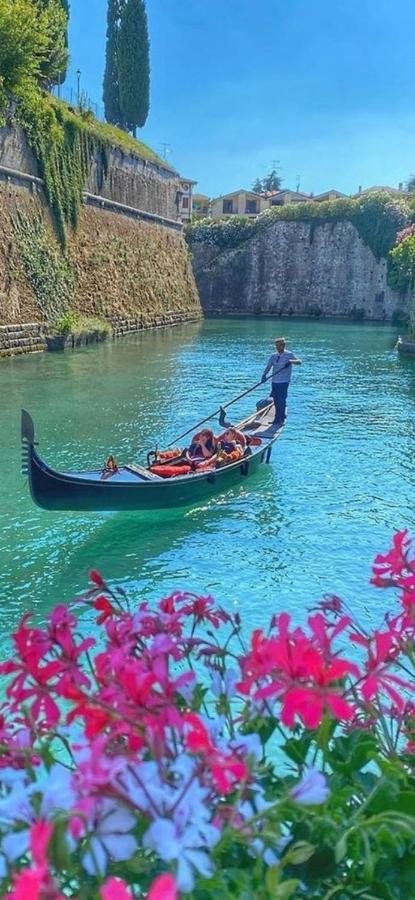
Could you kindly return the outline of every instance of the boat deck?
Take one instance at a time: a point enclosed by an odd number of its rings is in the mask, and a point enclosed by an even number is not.
[[[148,469],[138,465],[128,465],[120,466],[117,471],[104,477],[102,469],[87,471],[72,471],[64,474],[71,477],[75,476],[79,480],[100,482],[107,481],[112,483],[135,484],[139,482],[160,481],[164,480],[159,476],[149,471]],[[259,437],[271,427],[273,419],[274,409],[272,404],[259,411],[253,416],[241,423],[236,427],[251,437]],[[196,471],[182,476],[176,475],[174,479],[191,476],[196,478],[202,474]]]

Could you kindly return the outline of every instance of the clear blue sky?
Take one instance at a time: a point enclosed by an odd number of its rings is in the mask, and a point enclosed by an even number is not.
[[[196,189],[213,197],[241,187],[250,187],[255,177],[265,175],[274,159],[279,160],[285,187],[295,187],[300,175],[300,190],[318,192],[334,187],[347,193],[375,184],[397,185],[415,171],[415,73],[414,64],[415,0],[263,0],[147,0],[151,49],[151,106],[148,122],[139,136],[160,153],[162,141],[171,144],[170,162],[185,176],[199,181]],[[71,0],[70,69],[66,90],[76,86],[75,69],[81,69],[81,86],[93,99],[101,104],[106,22],[106,0]]]

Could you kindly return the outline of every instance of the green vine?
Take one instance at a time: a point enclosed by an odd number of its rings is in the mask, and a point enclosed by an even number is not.
[[[107,154],[102,142],[93,135],[88,127],[88,120],[83,121],[82,117],[71,112],[67,106],[46,95],[41,95],[38,90],[33,89],[24,92],[18,104],[17,117],[27,135],[29,143],[38,161],[40,177],[44,180],[47,198],[54,215],[58,235],[63,246],[66,245],[67,226],[77,227],[82,201],[82,193],[89,173],[91,157],[99,153],[105,172],[107,167]]]
[[[75,292],[75,277],[73,267],[69,258],[57,249],[53,249],[51,240],[40,215],[30,219],[23,213],[19,211],[12,217],[12,221],[26,277],[33,289],[37,302],[45,320],[49,322],[54,322],[70,307],[73,301]]]

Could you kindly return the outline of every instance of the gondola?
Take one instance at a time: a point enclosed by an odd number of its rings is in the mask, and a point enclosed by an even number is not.
[[[34,421],[26,410],[22,410],[21,426],[22,448],[22,472],[28,475],[31,496],[37,505],[48,510],[83,511],[109,511],[163,509],[185,506],[209,499],[244,481],[264,463],[269,463],[273,444],[283,432],[283,426],[273,432],[271,427],[274,411],[273,405],[269,404],[246,419],[237,426],[248,438],[248,445],[243,457],[221,467],[201,472],[197,471],[167,479],[153,474],[148,467],[131,464],[120,466],[112,476],[103,480],[102,469],[87,471],[59,472],[52,468],[42,460],[36,449]],[[222,413],[220,420],[221,426],[227,425]]]

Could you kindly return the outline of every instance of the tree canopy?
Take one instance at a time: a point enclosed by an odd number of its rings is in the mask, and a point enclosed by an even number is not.
[[[137,127],[142,127],[146,121],[149,109],[150,66],[149,61],[149,42],[146,9],[144,0],[108,0],[106,63],[104,82],[104,102],[107,121],[118,125],[135,134]]]
[[[59,80],[59,74],[66,69],[67,59],[66,35],[67,15],[60,0],[0,0],[0,78],[3,89],[9,93],[15,93],[23,84],[36,83],[52,84]]]
[[[277,168],[273,166],[270,171],[265,177],[261,179],[258,176],[252,186],[252,190],[258,193],[264,193],[281,190],[282,180]]]
[[[118,58],[118,34],[120,18],[120,0],[109,0],[107,11],[107,29],[106,52],[106,62],[103,86],[103,95],[106,121],[121,127],[123,126],[123,119],[121,111],[119,89]]]
[[[68,35],[69,5],[68,0],[33,0],[37,5],[48,14],[50,23],[51,35],[51,43],[50,52],[41,71],[45,81],[48,85],[57,84],[62,84],[66,78],[68,61]]]

